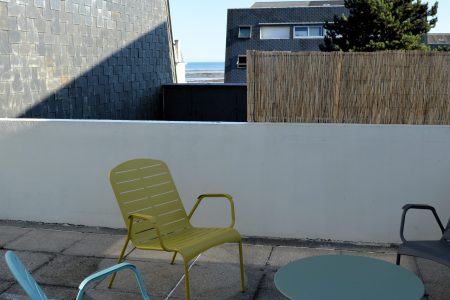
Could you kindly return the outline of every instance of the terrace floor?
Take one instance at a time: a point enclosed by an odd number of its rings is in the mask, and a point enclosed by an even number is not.
[[[20,222],[0,221],[0,299],[26,299],[22,290],[14,281],[7,268],[3,257],[6,251],[10,249],[15,251],[52,299],[74,299],[77,293],[77,287],[83,278],[96,271],[114,264],[125,237],[123,230]],[[385,247],[331,243],[303,242],[245,239],[244,255],[247,289],[246,293],[240,293],[238,250],[236,245],[228,244],[211,249],[200,256],[191,269],[191,299],[286,299],[276,289],[273,283],[273,277],[278,268],[293,260],[314,255],[340,254],[361,255],[381,259],[394,263],[396,255],[395,247]],[[175,265],[169,265],[171,254],[158,252],[136,250],[128,257],[128,261],[138,266],[141,272],[148,291],[152,299],[184,299],[184,281],[180,281],[183,274],[183,266],[179,259]],[[428,295],[425,299],[450,299],[450,270],[443,266],[429,261],[404,257],[401,265],[418,274],[425,284]],[[114,289],[108,289],[106,279],[97,283],[89,290],[87,299],[140,299],[139,291],[132,275],[126,271],[118,274]]]

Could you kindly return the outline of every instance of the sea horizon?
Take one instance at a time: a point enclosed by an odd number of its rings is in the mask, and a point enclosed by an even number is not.
[[[189,83],[224,83],[224,76],[225,62],[188,62],[186,65],[186,81]]]
[[[186,69],[196,69],[203,68],[208,70],[215,69],[224,69],[225,63],[226,62],[188,62],[186,65]]]

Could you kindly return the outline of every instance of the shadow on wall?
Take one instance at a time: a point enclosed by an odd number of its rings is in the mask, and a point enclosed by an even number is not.
[[[89,70],[64,85],[41,100],[34,101],[32,105],[24,112],[17,117],[25,118],[91,119],[108,119],[139,120],[160,119],[162,115],[161,84],[173,83],[173,75],[170,43],[167,33],[167,23],[163,22],[158,26],[116,52],[104,60],[99,62]],[[62,58],[62,63],[65,67],[64,59],[73,59],[74,66],[82,67],[85,58],[81,56],[79,51],[75,51],[73,57]],[[45,79],[34,78],[35,74],[33,74],[33,80],[39,80],[38,84],[46,86]],[[45,88],[39,91],[39,96],[47,92]],[[64,82],[64,76],[55,79]]]

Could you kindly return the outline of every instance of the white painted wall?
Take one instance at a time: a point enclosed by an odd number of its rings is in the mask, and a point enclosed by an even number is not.
[[[182,63],[178,62],[177,64],[176,62],[176,69],[177,79],[177,83],[186,83],[186,63]]]
[[[186,83],[186,63],[185,63],[181,49],[181,43],[179,40],[175,40],[174,43],[174,54],[176,73],[176,83]]]
[[[0,219],[40,221],[114,227],[124,227],[107,179],[109,169],[125,160],[138,157],[160,158],[168,163],[187,209],[191,208],[197,195],[206,192],[227,192],[235,196],[237,227],[244,235],[257,236],[324,239],[373,242],[398,242],[401,208],[404,203],[428,203],[436,206],[445,223],[450,215],[450,126],[406,126],[294,124],[198,123],[61,121],[12,120],[2,119],[0,123]],[[226,224],[228,216],[227,202],[214,199],[198,211],[195,224]],[[415,214],[407,225],[412,237],[430,238],[436,235],[430,213]]]

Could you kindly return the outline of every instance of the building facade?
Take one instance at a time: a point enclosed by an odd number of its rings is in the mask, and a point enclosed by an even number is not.
[[[161,85],[175,82],[175,73],[173,47],[168,0],[31,0],[0,0],[0,118],[7,117],[55,118],[64,119],[153,119],[158,118],[162,109],[160,98]]]
[[[450,47],[450,33],[428,33],[426,37],[426,42],[430,47],[432,49],[446,49]]]
[[[323,27],[326,21],[332,22],[334,16],[348,13],[343,1],[339,0],[329,1],[296,1],[274,2],[256,2],[251,8],[243,9],[228,9],[225,68],[225,83],[246,83],[246,50],[272,51],[319,51],[319,46],[323,41],[325,33]]]
[[[186,63],[183,56],[181,48],[181,44],[179,40],[175,40],[174,43],[174,54],[176,73],[177,83],[186,83]]]

